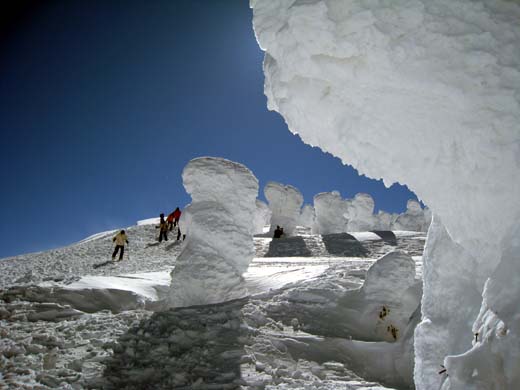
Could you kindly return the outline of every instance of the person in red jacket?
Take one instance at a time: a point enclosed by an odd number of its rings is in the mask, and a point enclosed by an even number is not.
[[[172,226],[177,226],[182,213],[181,212],[179,208],[177,207],[172,214],[174,219],[174,225]]]
[[[173,212],[169,214],[167,218],[167,223],[169,231],[172,231],[174,226],[174,212]]]

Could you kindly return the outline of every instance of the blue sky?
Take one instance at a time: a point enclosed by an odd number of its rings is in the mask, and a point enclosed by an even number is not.
[[[289,132],[281,116],[267,110],[263,92],[262,53],[256,43],[251,23],[252,14],[246,0],[124,1],[27,1],[15,12],[3,16],[0,32],[0,127],[2,134],[0,157],[1,190],[0,257],[53,248],[72,243],[96,232],[132,225],[138,220],[151,217],[188,203],[190,199],[182,186],[181,171],[190,159],[204,155],[219,156],[243,163],[255,173],[262,189],[269,179],[293,185],[301,190],[308,204],[318,192],[338,190],[346,197],[352,197],[358,192],[369,192],[376,200],[376,208],[398,213],[406,209],[406,200],[416,197],[404,187],[396,185],[387,190],[382,183],[361,176],[335,158],[305,144]]]

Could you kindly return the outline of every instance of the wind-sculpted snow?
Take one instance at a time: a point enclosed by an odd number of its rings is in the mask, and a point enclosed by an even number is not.
[[[316,231],[320,234],[330,234],[346,232],[347,230],[347,221],[344,215],[347,211],[348,207],[348,203],[343,199],[338,191],[331,192],[326,192],[318,194],[314,196],[314,204],[316,216]]]
[[[248,168],[242,165],[222,158],[202,157],[190,161],[184,169],[182,176],[186,191],[191,194],[192,202],[183,212],[184,222],[181,226],[187,235],[185,246],[177,259],[172,275],[171,291],[167,304],[174,307],[221,302],[246,295],[242,276],[254,256],[253,231],[253,220],[256,209],[255,201],[258,194],[258,181]]]
[[[288,236],[292,235],[296,227],[300,214],[300,210],[303,203],[303,197],[299,190],[295,187],[274,182],[268,182],[264,189],[264,194],[269,203],[269,207],[272,213],[271,218],[271,222],[270,233],[273,233],[277,225],[284,229],[284,234]]]
[[[377,214],[374,214],[374,200],[369,194],[359,193],[352,199],[343,199],[338,191],[319,193],[314,197],[315,211],[315,229],[317,233],[324,234],[330,234],[346,232],[356,232],[374,230],[427,231],[431,218],[431,214],[427,208],[423,210],[418,202],[414,200],[409,200],[407,206],[406,212],[401,214],[390,214],[380,210]]]
[[[354,280],[355,272],[348,272],[340,279],[329,277],[337,271],[332,266],[319,282],[303,284],[291,290],[280,291],[275,304],[267,305],[264,309],[268,316],[287,322],[294,317],[305,331],[324,337],[323,342],[303,337],[299,338],[300,343],[285,344],[293,356],[301,356],[316,361],[325,360],[329,356],[342,356],[337,362],[348,362],[348,367],[373,380],[381,381],[387,385],[410,389],[413,379],[413,330],[419,319],[419,308],[421,292],[420,282],[416,277],[415,261],[402,251],[391,252],[372,263],[366,274],[366,279],[360,288],[354,289]]]
[[[394,230],[417,231],[426,231],[430,223],[431,219],[431,215],[428,209],[423,210],[418,202],[410,199],[407,203],[407,209],[404,214],[400,214],[392,225]]]
[[[264,202],[258,199],[256,201],[256,212],[255,210],[253,225],[254,223],[254,234],[262,234],[264,227],[270,224],[271,212],[268,205]]]
[[[348,203],[348,206],[346,215],[348,222],[347,227],[348,231],[367,231],[373,229],[375,225],[375,218],[373,214],[374,210],[374,200],[369,194],[359,193]]]
[[[303,141],[331,153],[370,177],[383,179],[387,185],[397,182],[407,184],[441,219],[451,240],[461,246],[477,263],[473,271],[480,284],[476,288],[481,294],[484,280],[491,276],[488,286],[514,286],[515,274],[510,272],[494,275],[493,271],[501,260],[501,270],[519,262],[518,253],[506,257],[503,253],[517,237],[508,236],[520,219],[520,80],[520,4],[516,1],[487,0],[479,2],[468,0],[397,0],[390,2],[355,0],[346,2],[342,0],[252,0],[255,32],[260,45],[266,52],[264,67],[268,107],[281,113],[292,132],[297,133]],[[486,348],[479,349],[479,354],[466,354],[457,359],[457,367],[449,365],[444,390],[467,388],[483,381],[490,388],[510,389],[520,387],[520,380],[509,371],[488,365],[488,380],[479,374],[474,378],[461,378],[461,371],[473,375],[474,362],[487,359],[507,361],[520,353],[519,338],[515,332],[505,331],[504,344],[511,346],[507,355],[489,333],[482,335]],[[428,341],[430,348],[444,351],[449,349],[450,340],[468,337],[473,331],[468,324],[463,332],[453,328],[445,329],[451,336],[418,334],[416,349],[416,375],[418,390],[433,389],[440,376],[435,372],[443,361],[428,362],[428,352],[420,343]],[[429,233],[428,246],[445,270],[432,285],[426,275],[425,288],[449,291],[450,300],[464,302],[472,293],[453,289],[451,274],[455,272],[446,265],[459,261],[443,246],[435,247],[437,229]],[[515,288],[508,295],[489,288],[486,300],[493,300],[496,293],[502,298],[501,307],[520,300]],[[465,312],[465,323],[472,324],[478,305]],[[447,306],[445,316],[458,315],[455,304]],[[504,321],[509,314],[498,313],[496,319]],[[430,321],[425,305],[423,323]],[[487,312],[485,301],[481,312]]]
[[[315,211],[313,206],[307,204],[302,208],[298,223],[299,226],[308,227],[312,229],[315,225]]]
[[[381,210],[380,209],[378,213],[374,215],[374,230],[392,230],[394,227],[394,223],[398,216],[397,214],[391,214]],[[427,226],[426,229],[424,230],[427,230]]]

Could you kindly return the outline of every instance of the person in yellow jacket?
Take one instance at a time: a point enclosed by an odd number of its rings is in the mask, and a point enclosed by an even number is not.
[[[120,250],[119,261],[123,259],[125,243],[128,244],[129,242],[124,230],[121,230],[117,235],[113,237],[112,241],[116,244],[114,251],[112,255],[112,260],[114,260],[119,250]]]
[[[158,241],[162,243],[163,237],[165,241],[168,241],[167,232],[168,234],[168,223],[165,221],[163,212],[160,215],[160,222],[158,226],[155,227],[160,229],[160,231]]]

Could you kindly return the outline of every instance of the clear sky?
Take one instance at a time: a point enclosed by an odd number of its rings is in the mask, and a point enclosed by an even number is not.
[[[281,116],[267,110],[263,91],[262,54],[256,42],[251,23],[252,13],[246,0],[153,0],[21,1],[16,9],[2,15],[0,30],[0,128],[2,136],[0,155],[0,258],[69,244],[98,232],[132,225],[137,221],[182,207],[191,200],[182,187],[181,171],[190,159],[206,155],[222,157],[245,164],[259,179],[261,189],[270,180],[293,185],[301,190],[308,204],[318,192],[339,190],[344,197],[352,197],[359,192],[368,192],[374,197],[377,209],[401,213],[406,207],[406,200],[416,197],[404,187],[396,185],[387,190],[381,182],[365,178],[333,157],[307,145],[289,132]]]

